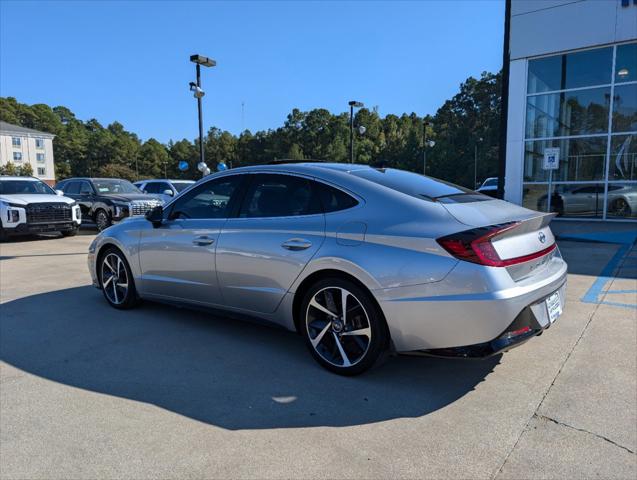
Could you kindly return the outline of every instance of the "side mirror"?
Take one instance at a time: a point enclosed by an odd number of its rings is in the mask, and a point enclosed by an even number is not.
[[[163,193],[164,195],[173,196],[174,194],[172,190],[168,189],[164,190]]]
[[[152,223],[155,228],[161,226],[163,219],[163,208],[161,205],[155,207],[151,210],[146,213],[145,217],[148,221]]]
[[[64,196],[64,192],[62,190],[56,189],[58,190],[55,190],[56,195],[60,196]]]

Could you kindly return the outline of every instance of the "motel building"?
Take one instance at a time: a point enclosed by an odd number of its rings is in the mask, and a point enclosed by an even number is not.
[[[5,165],[12,162],[17,168],[29,163],[33,171],[33,175],[51,186],[55,185],[55,178],[53,148],[53,139],[56,135],[14,125],[0,121],[0,165]]]
[[[637,0],[510,0],[509,75],[505,183],[505,199],[535,210],[558,212],[558,218],[617,221],[637,221]]]

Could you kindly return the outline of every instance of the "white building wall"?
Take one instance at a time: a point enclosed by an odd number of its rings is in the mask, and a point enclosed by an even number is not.
[[[0,165],[4,165],[11,162],[18,166],[24,165],[28,163],[31,165],[35,176],[51,184],[55,181],[54,155],[53,148],[53,136],[47,134],[41,136],[36,134],[31,134],[4,132],[0,135]],[[22,162],[14,162],[13,157],[13,152],[22,152]],[[19,148],[13,147],[12,140],[13,136],[21,139],[21,145]],[[40,138],[44,140],[44,148],[40,149],[36,147],[36,139]],[[44,154],[45,158],[44,162],[37,161],[37,153]],[[39,174],[38,172],[38,167],[45,169],[45,174]]]
[[[517,203],[522,203],[524,155],[524,135],[526,108],[526,85],[528,58],[618,43],[637,39],[637,7],[631,1],[629,6],[623,7],[620,0],[512,0],[511,6],[509,106],[508,110],[505,187],[505,200]]]

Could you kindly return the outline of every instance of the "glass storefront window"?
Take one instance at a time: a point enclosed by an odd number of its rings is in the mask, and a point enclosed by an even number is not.
[[[526,208],[543,212],[547,212],[547,205],[548,207],[547,197],[548,185],[544,184],[523,184],[523,200],[522,205]]]
[[[578,184],[574,185],[562,184],[553,186],[553,194],[551,200],[551,210],[558,213],[558,216],[566,217],[589,218],[601,218],[603,214],[604,202],[604,183],[598,183],[596,184]]]
[[[524,181],[548,181],[549,175],[542,167],[545,148],[554,147],[560,148],[560,161],[558,170],[553,171],[553,181],[579,181],[602,180],[605,174],[605,164],[607,137],[593,137],[531,141],[525,142]]]
[[[612,58],[613,51],[611,47],[577,52],[564,55],[536,59],[529,61],[527,93],[535,93],[600,85],[605,85],[611,83]]]
[[[610,162],[609,167],[609,181],[626,181],[637,180],[637,133],[630,135],[620,135],[612,137]]]
[[[545,137],[579,135],[595,133],[603,133],[608,131],[608,121],[610,97],[610,87],[599,88],[550,94],[529,96],[527,100],[526,138],[541,138]]]
[[[620,218],[637,218],[637,183],[628,184],[614,183],[609,183],[608,188],[607,213],[607,217]]]
[[[613,110],[613,124],[612,128],[613,132],[637,131],[637,84],[624,85],[616,86],[614,91]]]
[[[615,82],[617,83],[633,81],[637,81],[637,43],[622,45],[617,46],[615,76]]]

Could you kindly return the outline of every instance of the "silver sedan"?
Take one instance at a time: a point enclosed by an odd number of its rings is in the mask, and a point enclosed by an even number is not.
[[[291,163],[240,168],[205,177],[167,204],[152,211],[144,218],[130,218],[101,232],[90,246],[88,262],[94,285],[103,291],[105,299],[116,309],[132,308],[142,299],[223,310],[277,324],[302,335],[313,357],[324,367],[336,373],[354,375],[371,367],[386,352],[403,352],[450,357],[484,357],[510,349],[543,332],[558,318],[564,305],[567,265],[562,259],[549,226],[552,216],[513,205],[439,180],[399,170],[348,164]]]

